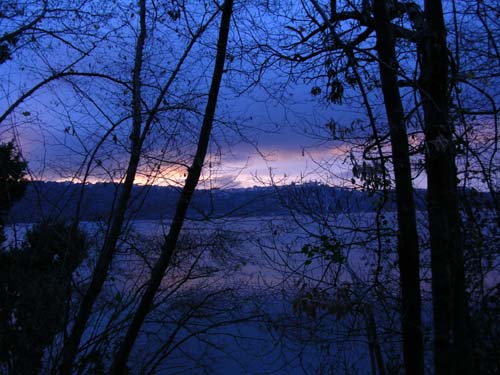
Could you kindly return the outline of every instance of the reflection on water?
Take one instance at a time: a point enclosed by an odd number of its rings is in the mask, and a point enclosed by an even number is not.
[[[364,316],[368,305],[380,324],[375,330],[394,332],[396,316],[382,316],[382,310],[395,311],[395,302],[388,302],[379,309],[376,302],[379,292],[392,297],[398,292],[392,251],[378,253],[373,235],[373,214],[337,217],[335,222],[317,222],[306,218],[274,217],[232,218],[209,221],[188,221],[181,235],[176,253],[166,273],[155,301],[155,308],[148,317],[132,356],[132,369],[138,373],[207,373],[228,374],[241,373],[314,374],[332,371],[336,373],[362,373],[369,368],[369,357]],[[83,346],[88,354],[98,346],[101,353],[111,353],[137,303],[160,249],[169,224],[157,221],[138,220],[129,223],[120,240],[112,267],[85,336]],[[81,225],[89,232],[93,247],[88,258],[74,275],[78,289],[83,290],[87,287],[106,228],[102,223],[86,222]],[[343,255],[335,263],[321,247],[321,237],[334,238]],[[374,291],[371,285],[382,255],[384,268],[383,290]],[[30,226],[26,224],[8,228],[9,240],[19,242]],[[398,346],[389,340],[384,350],[399,351]],[[305,245],[318,251],[311,256],[304,252]],[[388,219],[386,227],[389,236],[392,229]],[[75,307],[81,295],[75,292]],[[385,244],[390,249],[392,239]]]

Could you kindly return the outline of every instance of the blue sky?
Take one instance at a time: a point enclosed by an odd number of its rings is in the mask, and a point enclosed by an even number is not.
[[[210,159],[204,175],[214,177],[208,186],[250,186],[269,183],[272,177],[278,183],[314,180],[339,183],[349,175],[350,166],[343,163],[346,146],[330,139],[325,124],[333,119],[341,125],[366,117],[348,105],[327,105],[310,94],[313,83],[293,80],[283,67],[267,69],[259,85],[241,93],[236,90],[245,86],[253,79],[250,58],[244,54],[243,59],[229,63],[220,98],[210,151]],[[98,79],[74,78],[55,82],[36,92],[5,122],[0,137],[5,141],[15,137],[19,142],[35,179],[64,180],[80,180],[87,159],[111,125],[130,114],[130,93],[122,93],[122,88]],[[75,46],[47,37],[37,39],[25,49],[17,51],[12,60],[0,65],[0,70],[6,79],[2,86],[1,111],[30,87],[71,62],[77,62],[71,69],[109,74],[130,81],[137,24],[131,7],[130,13],[120,13],[108,23],[96,23],[91,37],[62,34]],[[146,47],[143,91],[146,105],[153,105],[158,85],[163,84],[173,69],[189,39],[182,27],[186,24],[176,24],[169,21],[150,34]],[[169,101],[181,103],[186,96],[189,104],[203,111],[206,92],[210,79],[215,32],[215,24],[194,48],[173,87]],[[162,154],[166,161],[175,156],[178,162],[189,164],[189,154],[193,151],[200,117],[193,116],[182,119],[162,118],[163,128],[150,143],[149,153],[164,147],[181,151]],[[125,121],[104,144],[95,158],[102,164],[92,166],[89,181],[120,179],[126,167],[129,126]],[[238,39],[250,26],[251,17],[258,21],[279,24],[290,20],[273,18],[252,8],[243,8],[242,3],[239,11],[242,18],[234,21],[232,53],[238,53]],[[172,165],[163,169],[154,183],[165,184],[182,182],[185,169]],[[191,9],[191,30],[206,19],[199,9]],[[150,171],[145,167],[138,176],[137,183],[151,182],[145,175]],[[263,28],[279,37],[280,31],[262,23]],[[90,55],[82,54],[80,50],[90,50]],[[171,135],[175,141],[166,140]]]
[[[360,107],[358,93],[346,87],[344,105],[326,103],[322,98],[311,96],[311,87],[322,83],[312,79],[307,64],[290,74],[291,65],[275,63],[266,69],[258,84],[247,90],[265,58],[260,54],[246,51],[238,43],[251,41],[254,36],[266,41],[266,34],[282,43],[287,34],[283,26],[294,23],[292,10],[281,17],[270,16],[258,8],[242,8],[247,3],[241,3],[234,24],[230,53],[236,57],[229,63],[217,111],[209,160],[203,176],[212,180],[203,182],[206,186],[235,187],[269,183],[271,174],[279,183],[314,180],[337,184],[350,180],[352,165],[349,160],[349,147],[333,139],[326,124],[333,121],[340,127],[352,127],[359,138],[370,135],[370,130],[359,130],[367,125],[366,115]],[[96,155],[96,161],[91,167],[89,181],[120,180],[126,167],[128,140],[130,129],[130,94],[120,86],[104,80],[80,78],[56,81],[38,91],[21,105],[2,125],[0,136],[2,141],[17,139],[36,179],[80,181],[88,157],[112,125],[119,123]],[[91,23],[89,34],[60,34],[73,44],[38,34],[24,47],[15,52],[12,60],[0,65],[0,72],[4,78],[0,86],[0,112],[33,85],[72,62],[75,70],[108,74],[119,79],[130,81],[132,68],[137,17],[126,7],[118,13],[111,12],[111,21]],[[150,137],[145,156],[149,164],[160,156],[162,164],[156,180],[147,179],[150,165],[144,167],[136,180],[140,183],[151,182],[161,184],[182,183],[186,165],[193,150],[203,110],[213,62],[216,21],[191,52],[169,93],[167,105],[184,105],[194,110],[191,114],[167,113],[160,119],[157,132]],[[189,39],[184,24],[167,20],[152,31],[146,46],[143,92],[145,105],[151,107],[158,92],[175,67]],[[382,135],[386,134],[386,121],[379,90],[375,87],[368,96],[374,105],[376,119]],[[189,22],[192,31],[206,19],[200,7],[191,9]],[[425,177],[422,173],[415,184],[421,188],[425,183]],[[362,147],[361,140],[354,140],[358,150]],[[411,95],[405,98],[410,104],[414,99]],[[42,25],[49,29],[55,24]],[[319,65],[315,74],[323,70]],[[91,52],[87,56],[82,50]]]

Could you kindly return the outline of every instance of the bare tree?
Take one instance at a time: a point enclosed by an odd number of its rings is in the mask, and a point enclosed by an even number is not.
[[[401,313],[403,330],[403,348],[405,363],[405,373],[410,374],[424,374],[423,334],[421,320],[420,267],[419,248],[413,186],[409,153],[408,137],[402,100],[398,85],[398,65],[396,55],[396,40],[390,18],[387,2],[375,0],[373,4],[374,21],[377,38],[376,47],[378,52],[381,82],[387,116],[389,121],[392,155],[395,179],[396,200],[398,212],[398,254],[402,299]]]
[[[146,20],[147,5],[145,1],[141,1],[139,9],[139,32],[137,36],[134,60],[134,65],[132,81],[132,129],[130,134],[131,150],[125,180],[122,187],[116,208],[114,209],[110,227],[99,255],[99,259],[90,284],[82,301],[70,335],[65,343],[60,371],[63,375],[71,373],[74,361],[78,353],[79,344],[92,310],[94,304],[101,291],[116,250],[116,245],[121,233],[134,181],[136,177],[143,150],[144,143],[159,112],[163,110],[163,106],[174,82],[189,53],[200,36],[206,29],[213,19],[214,15],[210,17],[195,30],[193,31],[187,47],[174,68],[170,76],[160,88],[159,93],[149,111],[144,115],[143,95],[141,91],[143,84],[143,53],[147,35],[148,26]]]
[[[406,119],[398,82],[400,74],[396,55],[397,37],[414,33],[394,25],[405,12],[399,13],[382,2],[375,2],[372,9],[366,1],[361,4],[339,4],[332,2],[326,7],[322,7],[317,1],[311,1],[312,9],[304,5],[304,13],[312,25],[307,32],[303,26],[289,26],[291,31],[297,34],[298,40],[285,48],[296,53],[292,54],[274,50],[279,57],[298,66],[309,61],[313,71],[301,73],[306,76],[317,74],[318,79],[322,79],[324,73],[318,72],[319,59],[323,58],[328,82],[325,95],[326,100],[335,103],[343,101],[345,83],[340,80],[339,73],[344,71],[346,76],[361,93],[371,127],[374,147],[379,152],[375,159],[382,164],[382,186],[388,178],[384,162],[391,157],[395,182],[399,240],[398,249],[402,298],[401,315],[403,331],[403,346],[406,372],[422,374],[424,359],[421,319],[419,251],[411,168]],[[379,78],[389,125],[389,136],[391,147],[388,155],[384,155],[379,129],[372,111],[367,87],[369,83],[365,82],[360,75],[368,69],[360,63],[365,60],[376,62],[379,68]],[[311,90],[312,95],[318,95],[323,91],[318,85]],[[341,26],[343,22],[353,33],[344,32]],[[374,33],[375,44],[372,48],[368,42]],[[315,18],[312,13],[313,9],[318,13],[322,22]],[[371,52],[371,48],[376,50],[378,58]],[[364,167],[362,174],[368,173],[368,167]],[[365,149],[364,156],[369,154]]]
[[[420,46],[420,81],[425,123],[426,167],[428,186],[428,206],[431,256],[433,303],[435,372],[440,373],[472,373],[470,356],[471,352],[467,334],[468,320],[467,298],[465,288],[463,250],[463,240],[460,222],[456,177],[455,152],[453,144],[453,130],[449,118],[448,64],[446,29],[441,1],[426,1],[424,12],[426,27]]]
[[[60,374],[71,374],[74,361],[77,354],[81,338],[88,320],[91,314],[93,305],[101,290],[107,275],[121,230],[125,213],[140,159],[142,146],[147,129],[141,134],[142,129],[141,77],[144,45],[146,37],[146,19],[145,1],[141,1],[140,28],[136,46],[132,84],[132,92],[133,96],[132,103],[132,119],[133,123],[130,138],[132,142],[130,158],[123,189],[119,199],[117,207],[111,227],[109,231],[110,235],[105,240],[92,280],[82,301],[70,335],[65,342],[60,370]]]
[[[165,239],[160,257],[155,265],[149,282],[140,304],[119,350],[116,355],[110,372],[114,374],[121,374],[124,370],[131,350],[146,316],[150,310],[153,299],[159,287],[164,274],[174,254],[177,243],[190,202],[200,177],[206,155],[216,108],[218,95],[222,78],[226,56],[226,51],[233,4],[233,0],[226,0],[223,5],[216,60],[202,127],[200,131],[197,149],[191,166],[188,170],[186,181],[177,205],[176,211],[168,234]]]

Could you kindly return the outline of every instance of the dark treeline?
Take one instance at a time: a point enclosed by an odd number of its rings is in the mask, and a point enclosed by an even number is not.
[[[330,186],[313,183],[308,183],[301,185],[289,185],[277,187],[259,187],[196,191],[189,212],[189,216],[199,219],[204,217],[251,216],[270,216],[289,215],[290,208],[301,211],[299,205],[306,205],[308,210],[321,207],[334,211],[371,212],[377,209],[379,201],[378,195],[371,192]],[[23,199],[15,204],[8,219],[13,223],[26,222],[35,222],[47,217],[68,218],[74,217],[75,212],[82,188],[81,184],[36,181],[30,184]],[[133,191],[130,212],[134,219],[170,219],[174,212],[176,203],[180,193],[179,188],[166,186],[143,186],[135,185]],[[112,209],[113,200],[120,185],[109,183],[86,184],[81,211],[81,220],[92,221],[106,218]],[[491,204],[489,195],[472,190],[468,192],[487,209]],[[416,190],[415,195],[418,211],[425,210],[425,190]],[[391,200],[384,206],[387,211],[395,210],[394,194],[391,194]],[[306,203],[293,198],[299,194],[307,199]]]

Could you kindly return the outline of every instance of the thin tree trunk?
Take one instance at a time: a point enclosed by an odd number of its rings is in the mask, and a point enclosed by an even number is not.
[[[382,352],[379,341],[377,331],[377,327],[374,314],[371,306],[367,304],[364,312],[366,329],[367,333],[370,353],[370,357],[372,374],[375,375],[377,374],[377,368],[379,375],[386,375],[385,364],[383,358]]]
[[[96,267],[90,284],[83,298],[70,335],[64,344],[61,364],[58,371],[62,375],[71,375],[74,362],[78,352],[80,341],[92,311],[93,306],[99,294],[106,279],[108,271],[114,255],[116,244],[120,235],[128,203],[131,193],[140,158],[143,141],[141,134],[142,115],[141,94],[141,75],[144,45],[146,37],[145,0],[140,0],[140,32],[137,41],[135,55],[135,63],[133,75],[133,125],[130,137],[132,144],[131,153],[125,179],[111,226],[100,253]]]
[[[126,334],[115,356],[109,374],[120,375],[125,373],[127,361],[141,327],[152,306],[153,300],[163,278],[165,271],[169,265],[176,248],[177,243],[185,218],[188,207],[199,180],[207,151],[214,118],[221,81],[223,76],[229,30],[233,4],[233,0],[228,0],[224,2],[217,47],[217,53],[212,80],[202,126],[199,137],[197,149],[191,166],[188,170],[186,181],[177,205],[175,214],[167,236],[163,245],[160,256],[153,269],[148,285]]]
[[[424,375],[424,358],[421,319],[420,271],[417,226],[412,182],[408,140],[403,106],[398,85],[398,63],[396,57],[396,43],[385,0],[374,0],[373,7],[377,40],[376,47],[379,59],[379,67],[386,112],[389,124],[395,182],[398,229],[398,241],[397,246],[399,262],[400,282],[402,298],[401,305],[401,311],[404,361],[405,373],[409,375]]]
[[[421,74],[420,82],[425,124],[426,168],[428,183],[428,194],[427,201],[430,233],[434,334],[434,365],[436,374],[472,374],[470,342],[467,337],[467,300],[465,287],[462,240],[457,191],[455,153],[452,135],[452,127],[449,121],[448,64],[446,38],[446,31],[441,0],[426,0],[424,14],[426,24],[419,49]]]

